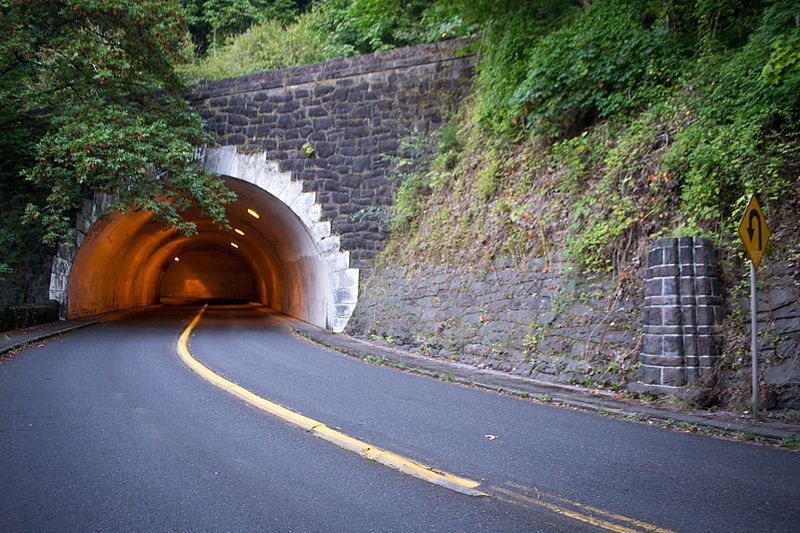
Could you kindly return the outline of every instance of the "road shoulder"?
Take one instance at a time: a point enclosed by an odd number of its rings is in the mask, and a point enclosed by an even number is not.
[[[542,402],[593,411],[599,414],[618,417],[635,422],[656,423],[668,428],[694,432],[703,432],[718,436],[775,444],[792,449],[797,449],[800,424],[766,418],[755,421],[746,415],[730,412],[688,411],[634,400],[613,392],[531,379],[442,359],[436,359],[394,348],[390,348],[343,334],[335,334],[298,320],[273,314],[265,309],[259,308],[303,338],[337,352],[373,363],[390,366],[399,370],[421,374],[434,378],[509,394]]]

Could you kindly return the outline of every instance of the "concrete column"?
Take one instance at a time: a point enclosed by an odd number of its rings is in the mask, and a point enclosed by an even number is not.
[[[691,237],[658,239],[652,243],[645,275],[644,335],[640,357],[640,378],[643,383],[669,389],[693,384],[715,365],[722,354],[723,339],[721,326],[723,314],[720,282],[714,246],[710,239]]]

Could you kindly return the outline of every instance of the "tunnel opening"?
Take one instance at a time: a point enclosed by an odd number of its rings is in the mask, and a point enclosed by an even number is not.
[[[223,303],[239,303],[258,300],[259,294],[256,276],[249,264],[231,250],[224,248],[189,249],[176,256],[163,267],[159,291],[159,302],[167,304],[183,304],[200,302]]]
[[[66,288],[61,301],[67,318],[76,318],[159,303],[174,304],[202,302],[256,302],[270,307],[276,311],[334,331],[342,331],[355,305],[358,271],[349,268],[349,253],[339,250],[339,237],[330,234],[330,224],[320,220],[320,207],[315,204],[313,194],[302,192],[302,185],[291,180],[288,173],[278,173],[276,166],[250,156],[240,156],[261,162],[261,172],[252,163],[248,165],[249,174],[243,178],[224,176],[227,186],[237,194],[237,200],[226,207],[230,228],[222,228],[192,213],[186,214],[197,226],[196,234],[188,236],[154,219],[153,214],[142,210],[125,213],[109,213],[93,222],[71,252],[60,249],[51,281],[51,295],[62,276]],[[59,267],[64,273],[56,273],[58,261],[69,268]]]

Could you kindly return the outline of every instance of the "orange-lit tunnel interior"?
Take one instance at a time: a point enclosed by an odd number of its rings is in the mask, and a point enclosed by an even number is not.
[[[290,208],[273,196],[252,184],[232,178],[226,178],[226,185],[237,193],[238,199],[227,208],[231,229],[222,229],[207,220],[197,219],[197,234],[189,237],[154,220],[152,214],[144,211],[112,214],[95,222],[80,246],[73,262],[67,287],[67,318],[75,318],[158,303],[179,303],[203,301],[258,301],[278,311],[322,327],[328,327],[332,308],[330,279],[326,265],[309,230]]]

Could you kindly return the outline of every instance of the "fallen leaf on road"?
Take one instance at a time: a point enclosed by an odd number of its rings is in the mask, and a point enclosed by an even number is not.
[[[496,435],[487,434],[483,436],[489,440],[494,440],[498,438]]]

